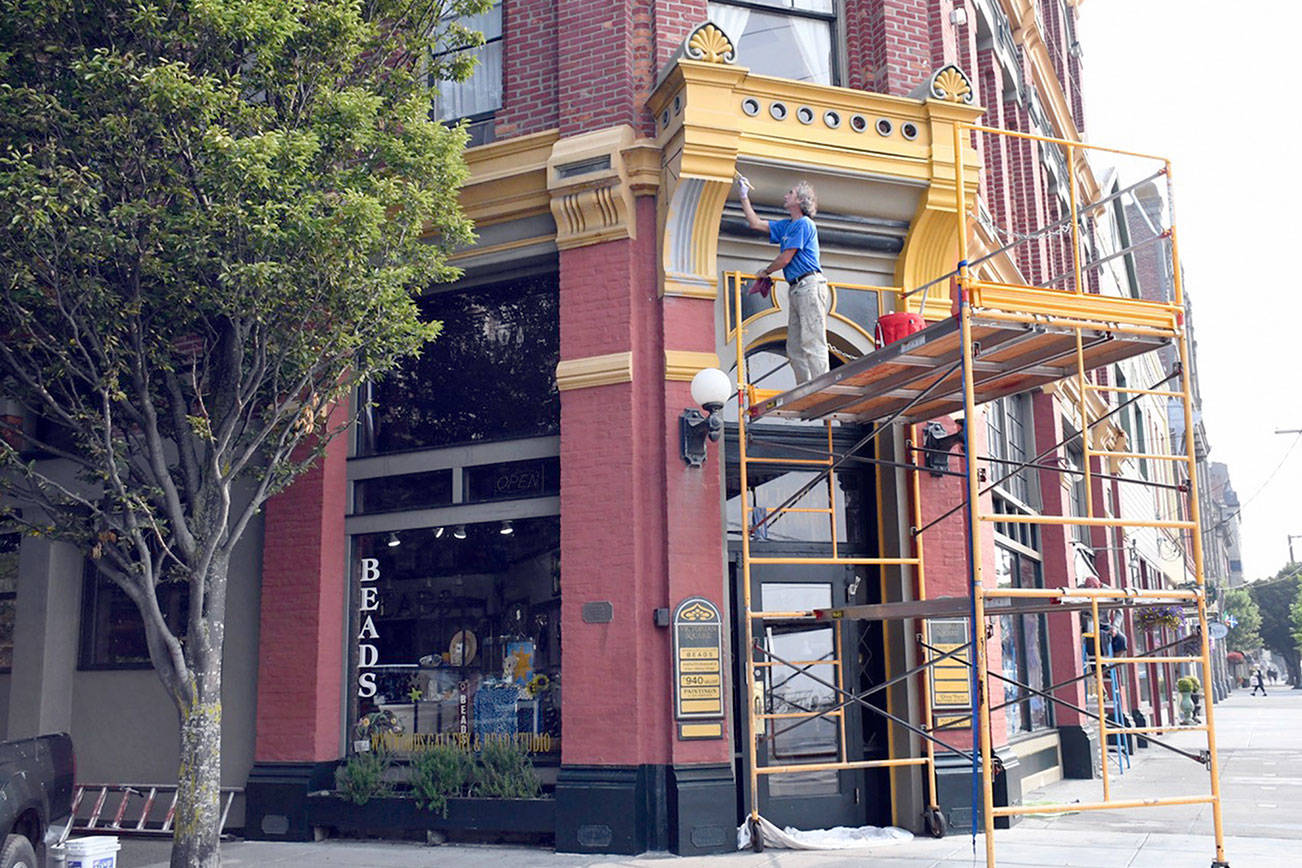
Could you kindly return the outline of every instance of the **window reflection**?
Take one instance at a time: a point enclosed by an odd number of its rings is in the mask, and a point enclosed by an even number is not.
[[[420,302],[425,318],[442,322],[442,332],[418,357],[394,371],[364,394],[358,453],[363,455],[559,433],[559,397],[554,372],[559,359],[559,302],[554,274],[509,281],[486,287],[439,293]]]

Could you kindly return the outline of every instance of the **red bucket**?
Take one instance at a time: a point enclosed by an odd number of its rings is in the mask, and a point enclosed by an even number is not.
[[[875,330],[875,340],[879,347],[895,342],[922,330],[925,326],[925,321],[921,315],[907,312],[895,312],[881,315],[877,322]]]

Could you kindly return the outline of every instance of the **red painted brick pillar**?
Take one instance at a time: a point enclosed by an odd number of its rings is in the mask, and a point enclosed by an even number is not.
[[[270,500],[266,507],[263,559],[259,645],[260,655],[255,762],[317,762],[340,757],[345,608],[348,598],[346,572],[346,539],[344,531],[347,438],[336,437],[320,460],[288,489]]]

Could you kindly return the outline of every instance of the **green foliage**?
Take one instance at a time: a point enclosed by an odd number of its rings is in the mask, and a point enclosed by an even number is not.
[[[372,799],[386,796],[392,794],[392,786],[385,777],[392,767],[392,763],[386,752],[378,749],[355,754],[335,770],[336,789],[344,799],[358,805],[363,805]]]
[[[537,798],[541,791],[541,783],[524,748],[507,739],[489,739],[479,753],[477,766],[475,770],[474,795],[492,798]]]
[[[1293,640],[1295,650],[1302,651],[1302,588],[1299,588],[1298,594],[1295,597],[1289,608],[1289,616],[1290,634]]]
[[[1230,649],[1246,653],[1254,651],[1261,647],[1262,641],[1259,632],[1262,622],[1261,613],[1250,592],[1245,587],[1223,591],[1222,608],[1225,615],[1233,615],[1237,621],[1236,625],[1230,629],[1226,640]]]
[[[1293,633],[1292,608],[1302,584],[1293,566],[1289,565],[1278,572],[1275,578],[1251,584],[1248,589],[1253,601],[1257,604],[1261,620],[1259,631],[1262,644],[1285,658],[1291,677],[1296,681],[1299,675],[1299,653]]]
[[[1177,691],[1183,693],[1188,693],[1199,692],[1201,689],[1200,681],[1194,676],[1183,676],[1177,680]]]
[[[467,48],[483,41],[454,18],[488,9],[492,0],[311,0],[17,0],[0,4],[0,395],[50,423],[21,433],[0,420],[0,465],[6,502],[30,508],[12,516],[27,532],[74,544],[137,603],[145,623],[152,662],[179,711],[216,701],[220,680],[228,565],[234,548],[267,499],[305,470],[350,422],[342,398],[408,360],[439,333],[439,323],[424,321],[414,299],[432,284],[458,277],[448,255],[474,238],[456,197],[466,177],[464,129],[435,122],[430,111],[437,80],[471,72]],[[209,804],[183,796],[176,843],[203,835],[216,847],[216,779],[194,782]],[[174,633],[163,620],[155,590],[172,579],[190,584],[188,623]],[[182,756],[182,763],[204,771],[221,768],[215,757]]]
[[[454,745],[437,743],[417,753],[411,759],[411,788],[418,804],[421,808],[447,816],[447,798],[466,795],[474,779],[474,764],[470,753]]]

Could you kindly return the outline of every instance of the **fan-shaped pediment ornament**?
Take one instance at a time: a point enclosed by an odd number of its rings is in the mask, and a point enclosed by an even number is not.
[[[709,63],[724,64],[735,63],[736,51],[731,39],[713,22],[707,21],[694,29],[687,37],[684,52],[687,58]]]
[[[976,96],[968,78],[958,66],[948,65],[935,72],[929,81],[928,94],[933,98],[967,104],[972,104]]]

